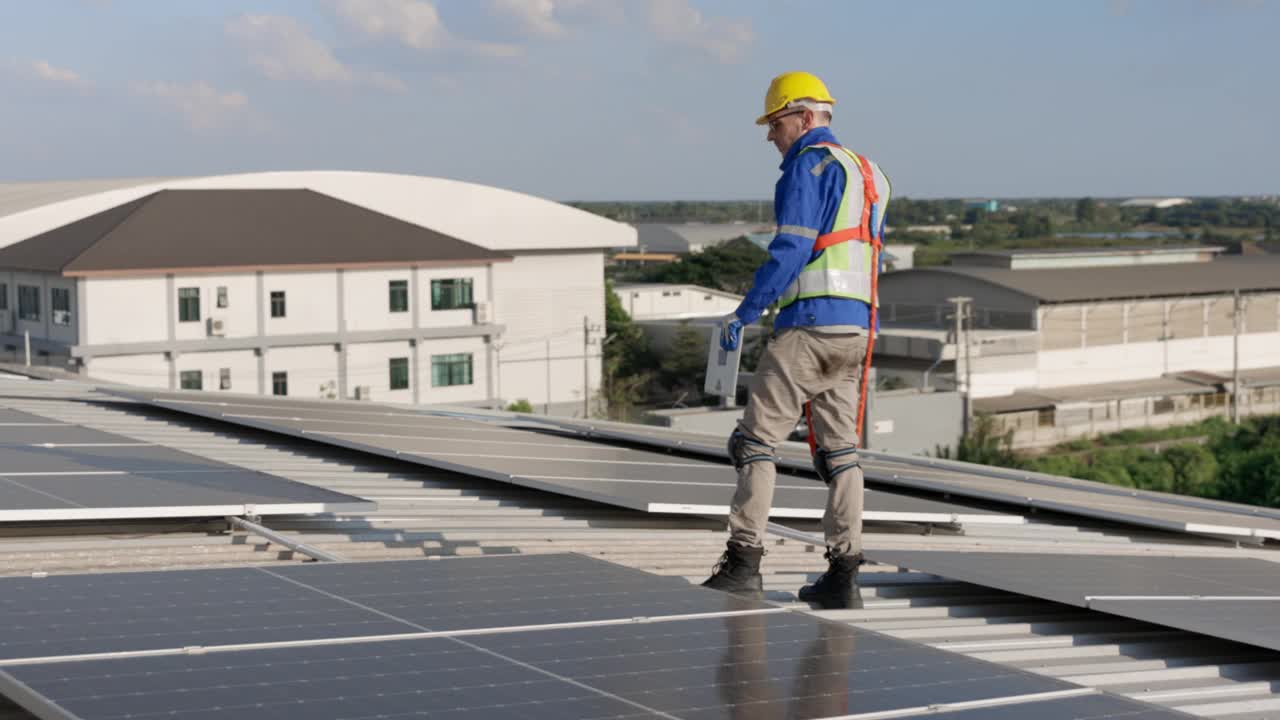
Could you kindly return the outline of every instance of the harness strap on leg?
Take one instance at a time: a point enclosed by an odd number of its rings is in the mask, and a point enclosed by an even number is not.
[[[861,467],[857,457],[857,448],[848,448],[829,452],[819,448],[814,455],[814,466],[817,473],[826,485],[830,485],[833,479],[843,472],[856,467]],[[839,458],[848,458],[852,455],[852,460],[840,463]]]
[[[727,447],[729,455],[734,464],[735,469],[739,470],[746,465],[755,462],[777,462],[773,447],[767,445],[755,438],[736,429],[729,437]]]

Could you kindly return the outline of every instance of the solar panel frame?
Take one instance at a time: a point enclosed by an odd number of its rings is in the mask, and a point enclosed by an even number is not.
[[[520,430],[378,405],[313,401],[265,400],[261,397],[111,389],[113,394],[173,410],[459,473],[646,512],[726,516],[737,475],[724,463],[675,458],[665,454],[609,447],[571,438],[560,438],[560,444],[594,454],[633,458],[627,461],[576,462],[572,459],[536,460],[525,454],[504,459],[491,452],[470,451],[454,452],[461,446],[502,444],[517,447],[522,454],[538,447],[557,447],[556,439]],[[868,492],[864,520],[957,524],[976,523],[1021,524],[1024,517],[934,500],[873,490]],[[827,489],[813,480],[784,476],[779,479],[772,515],[779,518],[821,518]],[[664,480],[664,473],[701,473],[717,486],[711,493],[690,482]],[[412,449],[426,439],[451,445],[438,452]],[[441,435],[406,434],[411,425],[418,431],[440,430]],[[629,468],[627,476],[606,476],[602,471]],[[629,485],[646,485],[646,493],[621,491]],[[541,461],[547,470],[531,473],[524,471]],[[578,474],[550,471],[556,468],[579,470]]]
[[[1079,687],[1057,679],[956,654],[804,614],[777,612],[586,628],[541,628],[457,637],[389,639],[385,641],[247,649],[157,657],[133,657],[0,667],[0,689],[43,718],[101,720],[108,718],[180,715],[189,720],[212,720],[232,714],[240,718],[303,718],[323,720],[395,716],[426,708],[443,718],[673,718],[700,720],[730,716],[791,717],[803,720],[890,710],[932,717],[952,705],[977,706],[956,718],[979,717],[978,708],[1020,707],[1059,709],[1049,720],[1097,717],[1061,711],[1078,705],[1061,701],[1088,696],[1084,709],[1130,712],[1142,720],[1165,720],[1186,716]]]
[[[1228,598],[1209,598],[1157,599],[1114,599],[1096,598],[1089,601],[1089,608],[1105,613],[1173,627],[1240,643],[1280,650],[1280,597],[1268,598]]]
[[[777,611],[769,604],[688,585],[683,579],[656,575],[576,554],[530,554],[436,559],[317,563],[288,566],[0,578],[0,667],[88,656],[175,654],[183,649],[342,641],[391,635],[453,634],[533,625],[635,623],[639,618]]]
[[[863,470],[869,482],[978,500],[1037,509],[1183,533],[1223,536],[1280,539],[1280,511],[1212,500],[1112,487],[1101,483],[1032,473],[1033,477],[1020,477],[1021,472],[941,459],[908,457],[863,450]],[[558,418],[511,421],[518,427],[540,426],[586,437],[597,437],[727,459],[726,450],[718,443],[661,428],[641,427],[618,428],[619,423],[600,423]],[[785,445],[779,449],[779,466],[806,473],[814,472],[807,452]],[[498,425],[506,421],[500,417],[476,415],[478,419]]]
[[[959,552],[918,550],[868,550],[865,555],[874,562],[901,567],[984,586],[1099,611],[1280,651],[1280,622],[1274,622],[1258,632],[1251,632],[1259,608],[1271,608],[1280,619],[1280,564],[1256,558],[1182,557]],[[1231,611],[1243,607],[1238,615]]]

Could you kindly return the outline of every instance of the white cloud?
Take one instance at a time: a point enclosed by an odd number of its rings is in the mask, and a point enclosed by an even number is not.
[[[443,24],[434,4],[425,0],[334,0],[333,7],[340,18],[348,25],[368,37],[378,39],[392,39],[407,47],[422,51],[448,50],[495,58],[509,58],[521,55],[521,49],[510,44],[477,42],[455,37]]]
[[[511,25],[522,34],[539,37],[552,38],[563,36],[567,30],[556,16],[557,5],[554,0],[489,0],[489,14]]]
[[[328,47],[310,35],[307,29],[291,17],[262,15],[244,15],[227,23],[226,28],[228,34],[240,41],[250,52],[252,62],[268,77],[279,80],[300,79],[322,83],[327,82],[348,83],[354,81],[355,73],[334,56]]]
[[[52,66],[45,60],[38,60],[30,63],[29,70],[37,77],[43,80],[64,85],[78,86],[84,83],[83,78],[77,73],[71,70]]]
[[[649,0],[648,24],[658,37],[668,42],[688,47],[707,54],[724,63],[741,61],[754,39],[754,33],[749,21],[718,17],[707,17],[686,0]]]
[[[336,84],[347,85],[361,83],[393,91],[402,91],[406,88],[401,80],[384,73],[361,73],[341,62],[325,44],[311,35],[307,28],[291,17],[266,15],[244,15],[227,23],[226,32],[238,40],[250,53],[250,61],[267,77],[278,80],[296,79],[319,84]]]
[[[210,130],[225,126],[248,111],[249,103],[247,96],[240,92],[221,92],[204,81],[188,84],[161,82],[135,83],[132,90],[138,95],[151,98],[181,113],[191,129],[201,131]]]

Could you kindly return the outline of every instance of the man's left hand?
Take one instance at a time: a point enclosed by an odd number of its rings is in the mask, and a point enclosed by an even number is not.
[[[743,324],[735,314],[731,314],[722,319],[720,326],[720,338],[719,340],[721,348],[726,351],[733,351],[738,349],[741,343]]]

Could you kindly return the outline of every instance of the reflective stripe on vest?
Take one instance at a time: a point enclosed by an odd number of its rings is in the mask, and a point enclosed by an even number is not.
[[[822,297],[838,297],[872,303],[872,241],[879,242],[873,231],[876,220],[872,215],[878,200],[875,178],[870,162],[841,146],[828,143],[818,143],[804,149],[802,153],[815,148],[826,149],[829,154],[818,167],[824,167],[832,161],[840,163],[845,171],[845,186],[831,229],[816,238],[813,253],[818,256],[808,263],[781,296],[779,306],[784,308],[799,299]],[[854,178],[861,178],[863,191],[860,196],[849,191],[854,185]]]

